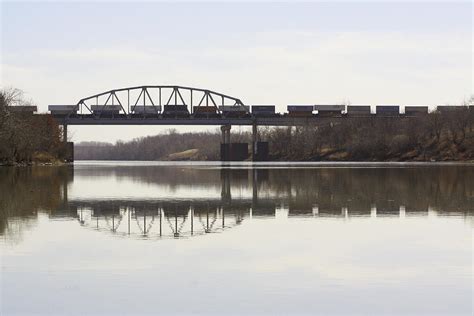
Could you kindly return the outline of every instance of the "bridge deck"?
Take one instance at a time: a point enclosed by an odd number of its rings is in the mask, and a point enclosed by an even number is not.
[[[364,116],[350,117],[346,116],[334,117],[291,117],[287,116],[265,117],[231,118],[222,118],[218,117],[212,118],[193,118],[195,117],[179,118],[147,117],[148,118],[136,117],[132,117],[124,115],[113,117],[94,117],[90,115],[78,115],[78,116],[66,118],[59,116],[54,116],[61,124],[74,125],[221,125],[233,125],[250,126],[254,124],[261,126],[293,126],[314,125],[323,124],[340,120],[357,120],[370,118],[375,116]],[[376,116],[376,118],[393,119],[405,118],[405,116]]]

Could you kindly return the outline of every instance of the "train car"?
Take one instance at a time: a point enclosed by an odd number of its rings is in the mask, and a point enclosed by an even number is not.
[[[76,115],[78,110],[78,106],[76,105],[49,105],[48,107],[48,111],[54,116],[59,116]]]
[[[314,110],[318,112],[317,116],[324,117],[333,117],[342,116],[342,113],[345,109],[345,105],[314,105]]]
[[[288,105],[287,108],[288,112],[288,116],[295,117],[312,117],[313,115],[312,111],[313,113],[314,106],[312,105]]]
[[[121,106],[119,105],[93,105],[90,107],[94,115],[101,116],[115,116],[120,114]]]
[[[420,116],[427,115],[428,113],[428,106],[405,106],[405,115],[408,116]]]
[[[11,115],[18,117],[26,117],[33,116],[34,113],[37,112],[37,107],[35,106],[8,106],[7,109],[8,113],[9,111]]]
[[[132,112],[133,112],[132,116],[139,116],[141,117],[146,116],[144,117],[150,116],[154,117],[158,116],[161,111],[161,106],[157,105],[153,106],[142,106],[138,105],[136,106],[131,108]]]
[[[241,105],[236,105],[232,106],[219,106],[219,110],[221,111],[223,117],[246,117],[250,116],[250,108],[249,106]]]
[[[276,115],[275,110],[275,105],[252,105],[251,110],[252,108],[252,115],[258,117],[271,117]]]
[[[184,117],[189,117],[190,115],[187,105],[164,105],[164,109],[162,113],[163,117],[173,118]]]
[[[465,106],[447,105],[440,105],[436,107],[436,110],[441,113],[449,113],[462,110],[466,108]]]
[[[78,106],[76,105],[49,105],[48,107],[48,111],[54,116],[60,116],[75,115],[77,114]]]
[[[21,114],[31,114],[31,115],[35,112],[37,112],[37,106],[9,106],[7,108],[10,113]]]
[[[194,106],[193,109],[193,116],[198,118],[203,117],[219,117],[218,108],[214,106]]]
[[[347,111],[346,115],[350,117],[367,117],[371,116],[371,106],[369,105],[350,105],[348,106],[347,107]]]
[[[376,116],[399,116],[400,114],[400,109],[399,105],[377,105],[376,108]]]

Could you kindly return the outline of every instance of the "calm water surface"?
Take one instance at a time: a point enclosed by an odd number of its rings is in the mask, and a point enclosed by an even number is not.
[[[474,189],[474,165],[338,164],[218,164],[110,163],[90,162],[64,167],[0,168],[0,314],[89,314],[220,314],[319,314],[472,315],[472,284]]]

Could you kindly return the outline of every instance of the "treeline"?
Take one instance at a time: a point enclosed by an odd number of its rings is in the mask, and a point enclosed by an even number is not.
[[[266,130],[263,138],[270,142],[270,150],[272,158],[276,160],[325,160],[356,161],[435,161],[456,160],[462,161],[474,159],[474,111],[466,106],[455,111],[442,113],[436,112],[417,117],[396,119],[375,117],[369,118],[345,119],[322,126],[309,126]]]
[[[455,161],[474,160],[474,114],[473,107],[464,106],[454,111],[436,112],[412,118],[384,118],[378,117],[333,119],[324,124],[279,128],[259,128],[259,140],[269,141],[269,160],[292,161],[442,161],[448,160]],[[63,134],[56,121],[49,115],[34,115],[11,110],[16,106],[31,105],[24,98],[19,89],[0,90],[0,164],[7,164],[62,161],[66,154],[67,148],[61,140]],[[125,142],[120,141],[115,144],[103,143],[80,143],[75,146],[75,159],[80,160],[219,160],[221,135],[217,128],[215,132],[181,133],[171,130],[166,133]],[[231,142],[251,142],[250,132],[237,132],[233,128]],[[474,97],[468,103],[473,104]]]
[[[192,133],[178,133],[174,130],[169,130],[168,132],[154,136],[135,139],[131,141],[125,142],[119,141],[114,144],[107,143],[87,142],[80,143],[75,145],[75,160],[169,160],[169,155],[191,149],[199,149],[193,156],[185,159],[204,160],[219,160],[220,134],[210,132]]]
[[[179,133],[175,129],[171,129],[164,133],[147,137],[139,138],[126,142],[118,141],[114,144],[99,142],[84,142],[75,144],[74,153],[74,160],[139,160],[143,161],[158,160],[207,160],[212,161],[220,159],[220,149],[221,135],[219,131],[211,132]],[[232,133],[232,142],[250,142],[250,133]],[[191,150],[196,149],[188,154],[174,159],[173,154]]]
[[[31,115],[31,113],[23,113],[16,111],[12,111],[12,107],[19,106],[27,106],[31,103],[25,100],[21,91],[17,89],[8,89],[0,91],[0,164],[11,164],[39,162],[53,162],[60,159],[64,151],[64,147],[60,140],[61,135],[61,131],[58,125],[50,115]]]
[[[259,139],[270,143],[270,160],[289,161],[453,161],[474,160],[474,110],[461,106],[457,111],[442,113],[437,112],[413,118],[355,118],[335,119],[324,125],[280,128],[259,128]],[[180,160],[219,160],[221,135],[219,131],[203,133],[178,133],[173,129],[166,133],[114,144],[104,143],[80,143],[75,146],[75,160],[175,160],[175,156]],[[250,132],[237,133],[232,129],[231,142],[251,142]],[[184,151],[189,151],[188,155],[172,155]]]

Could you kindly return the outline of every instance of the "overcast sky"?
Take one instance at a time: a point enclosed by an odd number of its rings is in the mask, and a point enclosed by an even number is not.
[[[289,104],[337,103],[347,101],[353,104],[409,104],[413,105],[458,104],[473,93],[472,72],[473,10],[471,2],[407,2],[265,3],[133,3],[55,2],[41,3],[1,2],[1,86],[20,88],[39,105],[39,111],[47,111],[47,104],[75,104],[79,99],[111,89],[139,85],[172,84],[205,88],[237,97],[247,104],[276,104],[281,111]],[[156,134],[167,127],[70,127],[74,141],[112,141]],[[177,127],[180,131],[202,130],[198,127]]]

